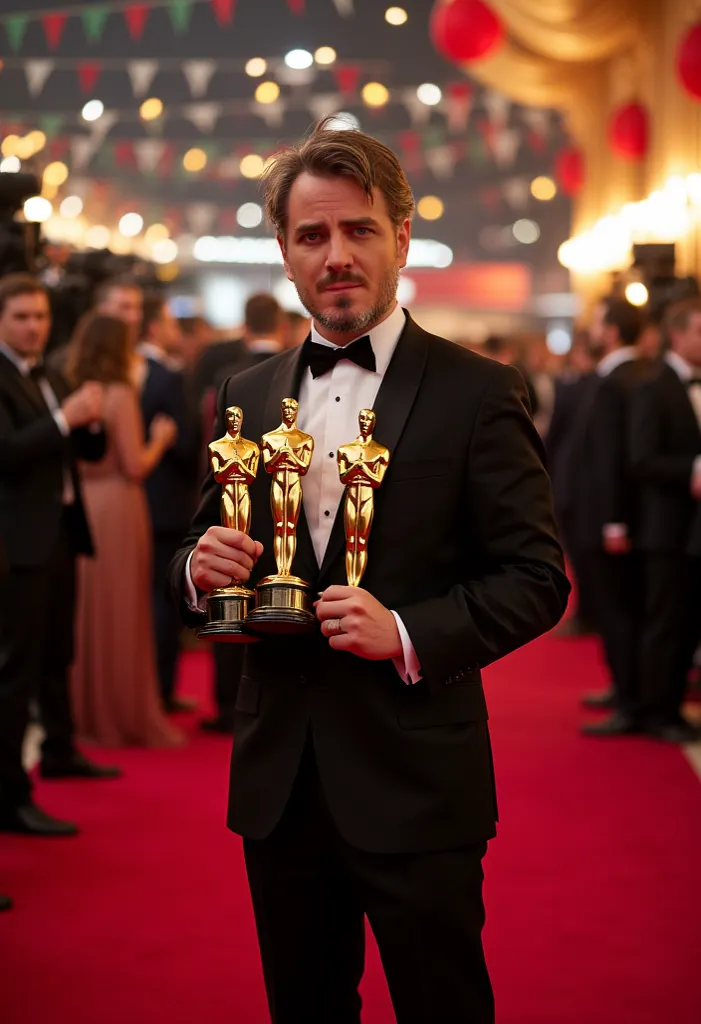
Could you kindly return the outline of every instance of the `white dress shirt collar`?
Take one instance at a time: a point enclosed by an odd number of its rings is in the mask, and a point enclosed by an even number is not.
[[[17,369],[23,377],[28,377],[32,369],[37,360],[28,360],[20,356],[17,352],[4,342],[0,341],[0,351]]]
[[[677,353],[670,350],[665,355],[665,361],[674,371],[682,382],[686,382],[699,375],[699,371],[696,371],[693,366]]]
[[[246,343],[246,349],[250,355],[276,354],[282,351],[282,345],[276,339],[258,338]]]
[[[376,374],[383,377],[390,362],[400,336],[406,324],[406,315],[404,309],[397,303],[394,309],[388,317],[369,331],[362,332],[356,337],[363,337],[369,335],[376,362]],[[335,349],[340,347],[327,340],[318,332],[316,325],[312,322],[311,335],[312,342]]]
[[[634,360],[638,358],[638,354],[635,346],[625,346],[612,351],[599,362],[597,369],[597,374],[602,377],[608,376],[616,369],[623,364]]]
[[[182,364],[179,360],[169,355],[163,350],[152,343],[144,341],[137,346],[137,352],[145,358],[154,362],[158,363],[171,370],[178,371],[182,369]]]

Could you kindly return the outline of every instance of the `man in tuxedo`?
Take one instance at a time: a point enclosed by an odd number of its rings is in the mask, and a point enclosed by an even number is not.
[[[657,375],[640,386],[633,396],[630,430],[631,463],[640,487],[640,512],[636,540],[642,554],[644,606],[641,627],[640,699],[645,731],[670,742],[689,742],[699,737],[699,731],[682,717],[681,706],[696,647],[701,637],[701,535],[699,511],[701,499],[701,299],[691,298],[672,306],[666,315],[665,332],[671,346]]]
[[[218,397],[218,432],[223,433],[226,407],[242,405],[247,436],[256,440],[279,425],[282,399],[299,399],[298,427],[316,438],[316,449],[305,481],[293,570],[318,592],[318,627],[308,636],[284,636],[248,646],[238,692],[228,825],[243,838],[272,1020],[277,1024],[359,1022],[366,914],[379,945],[398,1024],[455,1020],[494,1022],[493,996],[482,949],[482,859],[495,830],[497,809],[481,669],[557,623],[569,593],[553,519],[550,489],[520,374],[423,331],[395,301],[399,269],[406,264],[414,199],[398,160],[383,144],[358,131],[333,131],[323,122],[299,147],[280,153],[266,179],[268,213],[278,232],[285,268],[313,319],[312,337],[303,345],[231,379]],[[269,476],[261,472],[252,487],[251,537],[219,527],[220,488],[209,475],[189,534],[172,565],[173,584],[187,622],[198,624],[204,593],[235,578],[253,582],[275,571]],[[392,452],[389,468],[377,495],[364,587],[346,587],[343,505],[336,456],[338,448],[356,437],[359,409],[376,411],[376,440]]]
[[[600,329],[591,338],[603,355],[597,367],[596,379],[583,406],[571,455],[571,508],[569,532],[582,555],[579,570],[597,608],[596,627],[601,636],[612,683],[612,691],[584,697],[586,707],[612,707],[611,715],[600,721],[584,724],[584,734],[607,737],[639,731],[638,681],[639,625],[639,564],[632,544],[637,503],[635,486],[630,472],[627,439],[630,394],[636,383],[651,371],[649,362],[639,359],[635,345],[643,326],[642,312],[625,300],[611,299],[605,301]]]
[[[137,344],[141,335],[144,298],[142,288],[135,279],[127,276],[116,276],[106,280],[99,285],[94,296],[95,311],[101,314],[119,319],[126,323],[130,328],[133,346]]]
[[[147,361],[147,373],[141,393],[141,405],[146,433],[156,415],[166,414],[176,422],[178,430],[177,440],[145,482],[153,535],[153,603],[158,669],[162,698],[166,711],[190,710],[192,703],[175,696],[176,671],[180,644],[180,619],[168,587],[168,567],[186,531],[196,503],[198,460],[194,430],[187,402],[183,374],[172,363],[172,353],[177,350],[180,328],[162,295],[146,296],[143,306],[142,339],[139,350]]]
[[[83,757],[75,748],[67,676],[73,656],[73,627],[76,555],[92,553],[92,541],[82,501],[76,458],[100,459],[105,451],[105,432],[86,429],[101,418],[102,388],[89,382],[70,395],[66,382],[40,362],[50,329],[49,298],[41,283],[26,275],[11,275],[0,281],[0,542],[8,560],[0,630],[0,830],[46,835],[76,834],[75,825],[49,817],[32,801],[30,780],[22,765],[22,746],[32,699],[37,698],[44,731],[40,774],[45,778],[106,778],[119,776],[118,769],[100,767]]]

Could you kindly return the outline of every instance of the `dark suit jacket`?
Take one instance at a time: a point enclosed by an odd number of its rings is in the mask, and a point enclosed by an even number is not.
[[[100,459],[105,453],[105,432],[94,434],[87,430],[75,430],[68,439],[62,435],[35,382],[22,376],[13,363],[0,352],[0,539],[11,567],[41,567],[50,558],[58,537],[63,511],[64,466],[71,474],[76,500],[69,518],[75,554],[93,554],[92,542],[83,504],[76,464],[77,457],[91,462]],[[55,371],[47,370],[47,377],[59,401],[63,401],[70,391],[66,383]]]
[[[189,382],[191,403],[194,409],[200,409],[205,392],[214,386],[215,379],[222,368],[236,362],[245,355],[246,349],[243,340],[239,338],[227,341],[218,342],[208,346],[200,355],[192,371]]]
[[[154,533],[185,533],[196,505],[198,464],[196,434],[187,403],[183,375],[152,359],[148,359],[148,372],[141,395],[141,406],[147,435],[154,417],[159,413],[168,415],[177,423],[178,435],[176,443],[166,453],[145,484]]]
[[[583,411],[588,405],[593,391],[597,385],[598,379],[594,373],[586,373],[556,379],[554,406],[546,443],[548,467],[552,482],[556,514],[562,526],[567,527],[573,499],[573,475],[572,470],[578,426]]]
[[[595,377],[586,394],[571,451],[570,472],[566,485],[571,495],[571,503],[567,519],[567,532],[581,550],[598,550],[602,548],[603,525],[617,523],[626,525],[631,535],[635,535],[638,504],[636,483],[630,468],[630,457],[627,444],[631,394],[635,387],[654,372],[654,364],[647,360],[637,359],[622,364],[605,377]]]
[[[527,412],[525,384],[517,372],[425,332],[409,318],[376,398],[377,438],[393,452],[388,472],[378,493],[364,587],[387,607],[400,613],[420,659],[424,679],[414,686],[400,679],[391,661],[372,662],[332,650],[319,631],[307,637],[271,639],[247,647],[237,700],[228,825],[249,838],[262,838],[271,832],[285,808],[309,732],[328,805],[342,836],[361,849],[384,852],[442,849],[483,840],[494,834],[496,803],[481,668],[553,627],[563,613],[569,589],[554,525],[549,484],[543,465],[541,443]],[[218,399],[218,429],[224,433],[223,412],[228,405],[242,405],[248,438],[256,438],[280,424],[280,400],[297,395],[301,375],[299,349],[278,356],[228,381]],[[322,566],[317,565],[306,520],[301,514],[294,571],[319,591],[332,584],[345,584],[343,512],[339,509]],[[190,531],[172,566],[173,585],[185,620],[195,626],[200,620],[184,603],[184,568],[189,552],[208,527],[219,522],[220,488],[209,475]],[[261,470],[252,488],[252,534],[266,545],[252,581],[274,571],[268,476]]]
[[[689,493],[694,459],[701,454],[701,432],[686,388],[672,368],[664,363],[657,376],[641,385],[634,393],[631,400],[630,443],[632,467],[640,486],[640,511],[637,540],[641,550],[652,552],[676,551],[683,552],[691,544],[699,549],[689,553],[701,554],[701,531],[695,523],[698,512],[698,504]]]

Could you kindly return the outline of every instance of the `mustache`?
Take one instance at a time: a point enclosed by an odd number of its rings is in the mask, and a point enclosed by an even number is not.
[[[344,284],[348,283],[361,285],[365,284],[365,279],[359,276],[346,272],[338,274],[329,274],[317,284],[317,290],[322,291],[329,287],[339,284]]]

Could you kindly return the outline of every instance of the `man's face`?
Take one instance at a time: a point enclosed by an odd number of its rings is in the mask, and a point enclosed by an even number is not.
[[[399,270],[405,266],[410,238],[410,223],[407,219],[398,230],[391,222],[384,197],[376,188],[372,202],[353,180],[343,177],[320,177],[304,172],[294,182],[289,196],[285,239],[279,239],[288,278],[294,282],[301,300],[316,322],[332,334],[354,336],[374,326],[392,309],[396,299]]]
[[[370,435],[374,427],[375,417],[374,413],[370,410],[362,410],[359,415],[359,425],[362,436],[366,437]]]
[[[671,338],[672,346],[679,355],[696,368],[701,368],[701,313],[695,312],[689,316],[687,327],[683,330],[673,332]]]
[[[48,296],[41,291],[17,296],[8,300],[0,319],[0,339],[17,353],[22,359],[34,360],[41,356],[47,343],[51,327],[50,309]]]
[[[242,411],[239,407],[232,407],[227,410],[226,416],[227,426],[230,433],[237,433],[241,430],[243,416]]]
[[[169,355],[180,357],[183,353],[183,337],[179,323],[165,304],[160,315],[156,320],[152,321],[149,327],[149,341],[156,345]]]
[[[101,314],[119,319],[128,324],[137,335],[140,330],[143,316],[143,298],[141,290],[137,288],[131,288],[115,287],[110,290],[98,309]]]
[[[281,405],[283,422],[290,427],[294,423],[297,413],[298,403],[292,399],[288,399],[283,401]]]

